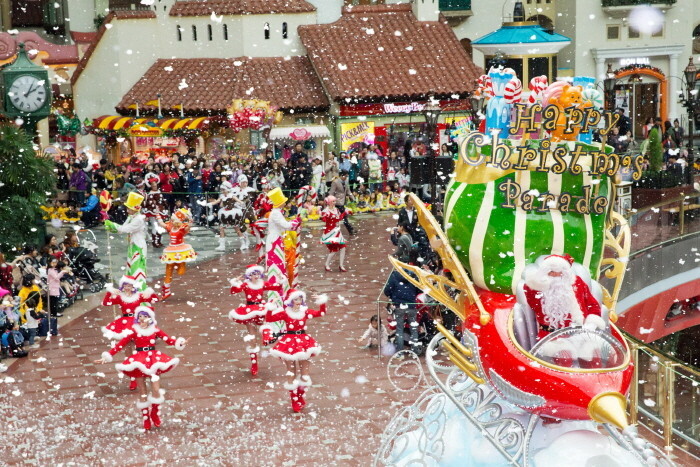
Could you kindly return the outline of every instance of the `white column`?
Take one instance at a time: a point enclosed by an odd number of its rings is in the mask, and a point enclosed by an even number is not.
[[[681,118],[678,109],[678,101],[679,97],[678,90],[679,81],[676,77],[681,77],[684,75],[680,72],[678,64],[679,54],[671,54],[669,57],[668,88],[669,96],[667,96],[669,121],[673,121],[676,118]]]
[[[596,62],[595,77],[597,81],[602,83],[605,78],[606,78],[605,73],[605,59],[601,57],[596,57],[595,60]]]

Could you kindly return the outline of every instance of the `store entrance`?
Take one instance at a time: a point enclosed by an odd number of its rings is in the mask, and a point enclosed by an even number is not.
[[[630,129],[634,138],[639,140],[644,138],[643,125],[651,118],[655,118],[659,116],[659,82],[641,82],[642,78],[638,75],[633,75],[630,79],[629,83],[616,86],[615,98],[615,108],[622,108],[630,119],[632,124]]]

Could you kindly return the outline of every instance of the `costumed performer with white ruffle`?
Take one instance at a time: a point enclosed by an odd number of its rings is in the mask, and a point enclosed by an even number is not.
[[[265,305],[267,301],[265,292],[272,291],[282,293],[282,287],[273,275],[270,281],[265,281],[264,269],[258,265],[249,265],[245,272],[245,282],[240,276],[230,281],[231,285],[230,294],[236,294],[244,291],[246,303],[229,312],[229,318],[236,323],[245,325],[249,334],[243,339],[247,343],[254,340],[252,347],[247,345],[246,350],[250,354],[252,376],[256,376],[258,372],[258,354],[260,350],[260,343],[258,337],[259,326],[264,323],[267,312]]]
[[[215,250],[218,251],[225,251],[226,239],[226,226],[232,226],[241,240],[240,251],[249,248],[249,240],[246,232],[245,219],[248,207],[248,199],[255,190],[248,186],[248,178],[244,175],[238,176],[238,186],[234,187],[230,182],[224,181],[220,187],[221,192],[219,198],[208,205],[213,206],[218,204],[220,205],[218,217],[220,222],[219,233],[219,244]]]
[[[135,353],[127,358],[122,362],[115,365],[117,370],[132,378],[136,378],[139,384],[141,392],[140,400],[136,404],[143,417],[143,428],[148,431],[152,425],[159,427],[161,423],[159,408],[164,401],[164,392],[160,388],[160,375],[166,373],[176,367],[180,360],[176,357],[172,358],[156,349],[156,339],[159,338],[165,341],[168,345],[172,345],[178,350],[183,350],[189,339],[172,337],[158,328],[153,310],[146,307],[137,307],[133,328],[133,333],[124,338],[108,351],[102,353],[102,358],[94,362],[102,364],[112,362],[113,356],[125,347],[128,343],[133,342],[136,347]],[[150,396],[145,380],[150,379]]]
[[[339,269],[342,273],[347,271],[344,265],[346,242],[340,228],[340,223],[344,218],[352,213],[349,209],[341,213],[336,206],[336,197],[331,195],[325,198],[326,207],[321,213],[321,219],[325,224],[324,231],[320,241],[329,249],[325,264],[325,270],[330,273],[331,269],[330,264],[336,254],[339,254]]]
[[[274,302],[267,304],[268,312],[265,319],[269,322],[284,321],[285,329],[281,337],[270,351],[271,355],[276,356],[284,360],[287,370],[287,380],[284,384],[284,388],[288,390],[290,394],[292,408],[294,412],[300,412],[306,404],[304,397],[306,390],[313,384],[309,375],[310,359],[320,353],[321,348],[313,338],[306,333],[306,323],[308,319],[325,316],[326,312],[327,294],[314,296],[315,303],[320,306],[318,310],[309,309],[306,305],[306,294],[300,290],[291,289],[286,296],[283,309],[278,308]]]
[[[128,218],[124,223],[120,225],[108,220],[104,222],[105,227],[108,231],[128,234],[128,245],[127,254],[126,275],[133,277],[136,281],[136,289],[141,290],[146,290],[147,258],[147,251],[146,236],[147,226],[145,216],[140,212],[144,197],[136,192],[130,192],[124,205],[127,209]]]
[[[171,283],[174,270],[177,269],[178,275],[184,275],[187,269],[186,263],[195,260],[197,255],[192,246],[184,242],[184,238],[190,231],[190,225],[192,218],[188,209],[180,209],[171,216],[171,220],[167,223],[163,223],[161,219],[158,219],[158,224],[167,231],[170,237],[169,245],[165,248],[161,257],[161,262],[166,265],[165,274],[163,285],[162,299],[165,300],[171,296]]]

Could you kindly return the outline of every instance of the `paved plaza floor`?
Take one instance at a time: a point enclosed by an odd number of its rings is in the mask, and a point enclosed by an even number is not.
[[[348,241],[348,273],[323,271],[325,247],[319,243],[320,227],[303,232],[304,260],[300,276],[304,291],[330,294],[329,311],[325,318],[310,320],[309,333],[322,345],[324,352],[313,360],[311,372],[314,384],[307,397],[308,405],[302,414],[292,414],[288,392],[281,387],[285,371],[282,362],[272,357],[261,358],[261,370],[256,378],[250,377],[248,357],[243,340],[244,328],[228,320],[227,312],[241,301],[229,293],[228,279],[237,276],[255,259],[254,251],[234,252],[196,263],[184,278],[176,277],[173,285],[174,297],[156,307],[159,327],[171,335],[193,338],[183,352],[159,343],[159,349],[182,360],[179,366],[161,379],[165,389],[164,422],[160,428],[144,433],[135,403],[136,395],[128,391],[126,380],[118,378],[113,364],[93,364],[108,347],[99,330],[115,316],[110,306],[91,309],[62,327],[60,336],[44,343],[27,358],[15,361],[7,372],[0,375],[0,406],[4,414],[4,445],[0,463],[44,465],[369,465],[386,424],[403,404],[415,400],[416,392],[400,393],[393,388],[386,374],[386,357],[382,362],[375,352],[359,348],[356,340],[367,326],[390,266],[386,257],[393,249],[386,230],[396,222],[390,215],[354,219],[360,233]],[[149,270],[162,268],[151,254]],[[114,357],[116,362],[125,357],[123,352]]]

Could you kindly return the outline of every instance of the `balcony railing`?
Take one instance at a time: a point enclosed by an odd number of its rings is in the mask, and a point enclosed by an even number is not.
[[[670,5],[675,4],[678,0],[602,0],[602,7],[612,7],[631,6],[635,6],[645,4],[661,4]]]
[[[439,10],[449,12],[454,11],[466,11],[471,10],[471,0],[439,0]]]

